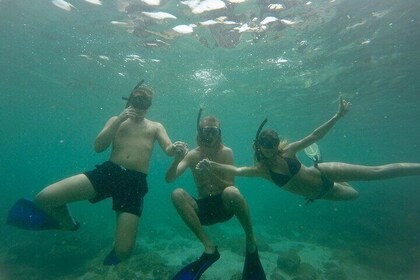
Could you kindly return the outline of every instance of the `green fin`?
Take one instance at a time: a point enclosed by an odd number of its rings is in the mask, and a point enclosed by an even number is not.
[[[316,162],[320,162],[321,160],[321,153],[319,148],[317,144],[315,143],[312,144],[304,149],[305,154],[313,161]]]

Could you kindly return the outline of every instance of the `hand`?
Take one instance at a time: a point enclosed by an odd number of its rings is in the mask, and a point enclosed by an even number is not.
[[[200,170],[198,171],[206,173],[209,172],[211,169],[211,162],[208,158],[204,159],[197,163],[196,168],[196,170]]]
[[[125,109],[124,110],[119,116],[119,118],[123,121],[127,120],[129,118],[136,118],[138,114],[137,115],[137,111],[132,107],[130,106]]]
[[[351,105],[351,103],[345,100],[344,100],[342,96],[340,96],[339,103],[339,108],[337,114],[340,117],[344,116],[348,111]]]
[[[186,143],[179,141],[177,141],[172,144],[172,148],[174,152],[175,158],[179,160],[181,160],[185,157],[188,152],[188,146]]]

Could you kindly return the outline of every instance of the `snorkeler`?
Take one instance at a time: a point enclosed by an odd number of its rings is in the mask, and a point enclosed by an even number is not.
[[[152,90],[141,86],[143,80],[132,91],[127,101],[126,108],[117,116],[111,117],[97,136],[95,140],[94,148],[96,152],[101,153],[111,146],[111,154],[109,160],[99,165],[93,170],[82,173],[60,181],[48,186],[38,193],[33,201],[25,199],[19,199],[9,211],[7,223],[27,230],[45,230],[49,229],[72,230],[77,230],[80,226],[71,215],[67,203],[88,199],[93,204],[112,196],[113,204],[112,208],[116,213],[116,227],[114,247],[104,260],[103,265],[115,265],[130,256],[135,245],[138,224],[142,213],[144,197],[148,191],[147,176],[153,144],[156,140],[162,149],[168,156],[183,155],[187,153],[187,147],[185,143],[179,142],[172,143],[165,129],[161,123],[146,119],[146,113],[152,103]]]
[[[191,171],[197,188],[198,198],[194,198],[182,188],[175,189],[172,193],[172,200],[176,209],[183,220],[204,246],[204,252],[199,259],[189,264],[176,274],[173,280],[186,280],[199,279],[206,269],[220,258],[219,252],[204,230],[204,226],[225,222],[236,216],[244,230],[246,237],[246,256],[242,279],[246,280],[257,279],[264,280],[266,277],[259,258],[248,207],[244,198],[238,189],[234,185],[234,178],[230,175],[205,168],[199,170],[195,168],[198,162],[204,159],[209,159],[224,164],[233,164],[233,153],[231,149],[225,146],[222,142],[220,123],[216,117],[208,116],[201,120],[201,108],[197,120],[197,135],[196,139],[198,146],[185,155],[181,154],[175,156],[173,162],[168,169],[166,175],[166,181],[171,182],[183,174],[188,167]]]
[[[236,167],[232,165],[218,163],[209,159],[204,159],[197,165],[198,169],[210,169],[216,172],[224,172],[232,176],[261,177],[270,181],[285,190],[306,197],[308,203],[318,199],[337,200],[352,200],[358,198],[358,192],[345,182],[354,181],[381,180],[399,177],[420,175],[420,163],[395,163],[379,166],[366,166],[335,162],[322,162],[313,158],[315,163],[313,167],[306,167],[298,160],[296,154],[324,137],[334,124],[348,112],[350,103],[340,97],[338,112],[329,120],[316,129],[312,133],[300,140],[292,143],[281,141],[277,133],[273,130],[261,131],[266,121],[262,123],[258,130],[253,146],[254,151],[255,165],[250,167]],[[318,151],[307,151],[311,156],[316,155]]]

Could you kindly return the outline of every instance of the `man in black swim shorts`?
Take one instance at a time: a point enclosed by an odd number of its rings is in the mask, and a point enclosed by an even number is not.
[[[95,170],[89,171],[84,173],[91,183],[96,192],[96,196],[88,201],[95,203],[103,200],[109,197],[112,197],[113,203],[112,209],[115,211],[126,212],[140,217],[143,209],[143,199],[148,191],[148,187],[146,179],[147,174],[133,170],[128,170],[121,166],[109,161],[97,166]]]
[[[198,146],[190,151],[185,155],[175,156],[173,162],[167,171],[166,176],[166,181],[171,182],[183,174],[188,167],[192,172],[196,186],[198,198],[194,198],[183,189],[179,187],[172,192],[172,200],[176,209],[183,220],[204,246],[204,252],[200,259],[184,267],[173,279],[186,279],[182,275],[194,275],[195,279],[199,279],[199,276],[213,263],[220,257],[217,248],[205,232],[204,227],[210,225],[227,221],[234,216],[239,220],[246,234],[246,245],[247,249],[256,251],[256,242],[252,227],[250,216],[247,204],[244,198],[238,189],[234,185],[234,178],[225,174],[212,171],[208,169],[197,169],[196,164],[206,157],[220,163],[229,164],[233,164],[233,153],[231,149],[222,144],[220,123],[217,118],[209,116],[200,120],[201,109],[197,121],[197,142]]]
[[[60,230],[74,230],[78,225],[70,214],[67,204],[74,201],[85,200],[95,203],[109,197],[113,199],[113,209],[116,213],[117,218],[114,247],[104,260],[104,265],[115,265],[130,256],[134,248],[137,235],[137,229],[143,206],[143,199],[148,190],[146,178],[154,142],[157,141],[164,152],[170,156],[186,154],[187,150],[185,143],[181,142],[172,143],[165,129],[162,124],[145,118],[146,113],[152,102],[152,91],[139,83],[132,91],[125,108],[119,115],[110,118],[96,138],[94,146],[96,152],[100,153],[106,150],[111,146],[111,154],[109,160],[99,166],[95,169],[63,180],[48,186],[39,193],[34,200],[35,205],[57,221]]]

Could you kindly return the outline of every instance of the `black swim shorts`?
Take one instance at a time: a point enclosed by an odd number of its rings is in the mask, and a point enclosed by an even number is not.
[[[224,222],[232,218],[234,214],[226,210],[222,200],[222,194],[218,194],[199,199],[194,199],[197,203],[198,207],[198,216],[200,221],[202,225],[212,225],[218,223]]]
[[[148,191],[148,187],[146,179],[147,175],[141,172],[125,169],[125,168],[110,161],[107,161],[100,165],[96,165],[96,169],[84,173],[90,181],[97,193],[96,197],[89,200],[92,203],[96,203],[109,197],[112,197],[113,203],[113,210],[130,213],[140,217],[143,209],[143,199]]]

